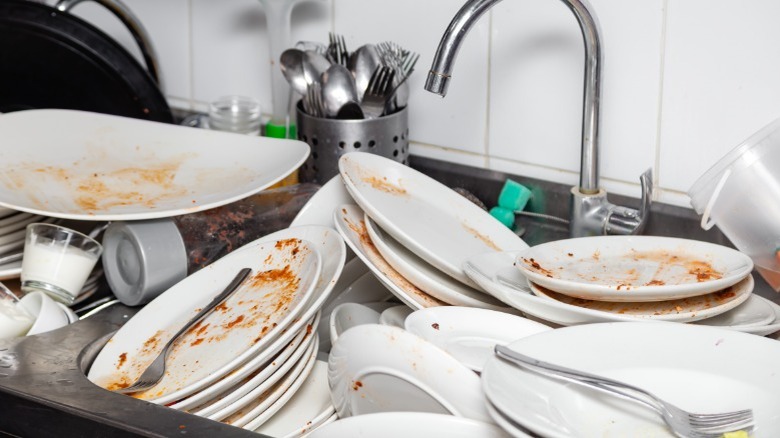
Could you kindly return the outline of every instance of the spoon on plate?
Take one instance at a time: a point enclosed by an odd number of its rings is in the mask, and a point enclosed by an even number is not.
[[[227,299],[244,281],[251,271],[251,268],[242,268],[224,290],[219,294],[206,306],[180,329],[165,345],[161,351],[151,364],[146,368],[136,382],[127,387],[115,389],[114,392],[126,394],[145,390],[154,386],[160,381],[164,374],[167,357],[172,347],[180,337],[209,314],[221,303]]]

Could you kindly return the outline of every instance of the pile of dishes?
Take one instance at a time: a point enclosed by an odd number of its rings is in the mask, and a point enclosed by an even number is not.
[[[357,205],[347,204],[337,207],[334,213],[335,226],[350,247],[375,275],[399,300],[413,309],[445,305],[456,305],[515,312],[511,308],[483,291],[466,274],[461,266],[470,255],[493,251],[521,250],[529,247],[518,236],[498,222],[486,212],[450,188],[415,170],[389,159],[366,153],[347,153],[339,161],[340,175],[346,190]]]
[[[768,300],[753,294],[754,281],[751,275],[753,264],[749,257],[728,247],[693,240],[650,236],[600,236],[556,241],[536,246],[523,251],[486,253],[473,256],[464,264],[467,274],[485,290],[502,301],[539,319],[564,326],[598,322],[635,321],[667,321],[710,325],[764,336],[780,329],[780,307]]]
[[[168,357],[165,376],[154,387],[131,396],[251,430],[273,429],[278,436],[293,435],[316,424],[331,421],[335,411],[330,401],[325,373],[326,363],[317,360],[319,338],[316,331],[321,309],[340,276],[345,260],[346,248],[342,239],[333,229],[311,225],[288,228],[269,235],[236,250],[178,283],[145,306],[117,332],[96,357],[88,373],[89,380],[109,390],[126,387],[134,382],[174,333],[219,293],[240,268],[249,267],[252,271],[249,278],[221,305],[177,341]]]

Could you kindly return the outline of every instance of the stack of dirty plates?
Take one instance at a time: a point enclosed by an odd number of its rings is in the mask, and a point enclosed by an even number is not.
[[[776,305],[752,294],[754,282],[750,273],[753,267],[751,259],[738,251],[719,245],[694,240],[648,236],[602,236],[562,240],[540,245],[524,251],[476,255],[464,264],[467,274],[495,297],[530,315],[561,325],[574,325],[584,323],[637,320],[683,322],[718,326],[758,334],[768,334],[779,330]]]
[[[109,390],[129,386],[156,356],[169,338],[219,292],[242,267],[252,268],[250,276],[222,305],[182,336],[174,346],[166,362],[166,375],[154,387],[131,396],[255,431],[278,413],[284,413],[299,391],[314,394],[323,392],[322,366],[317,360],[318,338],[316,331],[321,309],[339,277],[344,264],[346,248],[338,233],[326,227],[311,225],[285,229],[262,238],[236,250],[178,283],[145,306],[115,334],[98,355],[88,373],[89,380]],[[296,412],[308,417],[304,423],[290,425],[290,434],[313,419],[328,418],[335,412],[331,404],[316,403]]]
[[[335,225],[351,248],[385,286],[404,303],[414,309],[445,305],[459,305],[498,310],[513,311],[498,300],[482,291],[464,272],[460,265],[471,255],[506,250],[520,250],[529,247],[519,237],[483,210],[455,191],[417,171],[387,158],[365,153],[350,153],[342,156],[339,162],[340,174],[347,191],[357,205],[341,205],[334,213]]]

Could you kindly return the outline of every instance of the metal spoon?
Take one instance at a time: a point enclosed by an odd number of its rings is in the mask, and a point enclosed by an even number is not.
[[[304,52],[297,49],[288,49],[283,52],[280,57],[280,66],[283,75],[295,92],[301,95],[305,95],[308,84],[304,74]]]
[[[321,77],[328,69],[331,65],[330,61],[323,55],[314,51],[308,50],[304,52],[303,66],[304,68],[304,75],[308,84],[321,81]]]
[[[352,76],[348,69],[344,66],[340,64],[332,64],[322,76],[322,94],[325,112],[327,117],[334,118],[346,103],[358,101],[356,86]]]
[[[378,66],[382,64],[381,58],[376,46],[372,44],[367,44],[358,48],[351,56],[348,63],[348,68],[354,77],[358,95],[358,103],[361,100],[370,80],[371,76]]]
[[[144,371],[134,384],[125,388],[121,388],[114,390],[114,392],[125,393],[129,393],[141,391],[155,386],[163,376],[165,372],[165,363],[171,348],[181,336],[210,313],[218,305],[227,299],[238,287],[245,279],[252,270],[249,268],[244,268],[239,271],[235,277],[222,292],[218,295],[194,317],[188,322],[168,341],[159,354],[149,366]]]

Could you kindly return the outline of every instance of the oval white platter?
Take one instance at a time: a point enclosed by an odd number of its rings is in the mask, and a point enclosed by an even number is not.
[[[445,274],[420,258],[383,231],[368,216],[364,215],[366,229],[372,242],[380,254],[387,262],[393,268],[414,285],[430,295],[449,304],[463,306],[468,306],[498,310],[508,310],[500,301],[485,293],[459,281]]]
[[[367,231],[364,219],[364,213],[357,205],[342,205],[333,212],[336,228],[350,247],[367,266],[380,282],[390,290],[396,297],[409,306],[415,309],[444,305],[445,303],[429,295],[415,286],[389,265],[377,250],[370,238]]]
[[[464,283],[475,286],[462,269],[463,262],[470,256],[488,251],[503,251],[524,249],[529,246],[513,232],[486,212],[456,192],[424,174],[393,160],[369,153],[352,152],[342,156],[339,161],[339,169],[348,191],[362,209],[385,231],[407,248],[432,265],[449,275]]]
[[[0,205],[22,211],[62,218],[82,220],[138,220],[180,215],[220,206],[246,197],[274,184],[299,167],[309,155],[309,147],[304,142],[207,130],[74,110],[43,109],[14,112],[0,116],[0,129],[5,147],[0,148]]]
[[[517,266],[529,280],[556,292],[584,299],[608,301],[658,301],[684,298],[722,290],[740,281],[752,271],[753,263],[750,257],[736,250],[724,246],[696,240],[653,236],[594,236],[553,241],[530,248],[520,254],[516,261]]]

